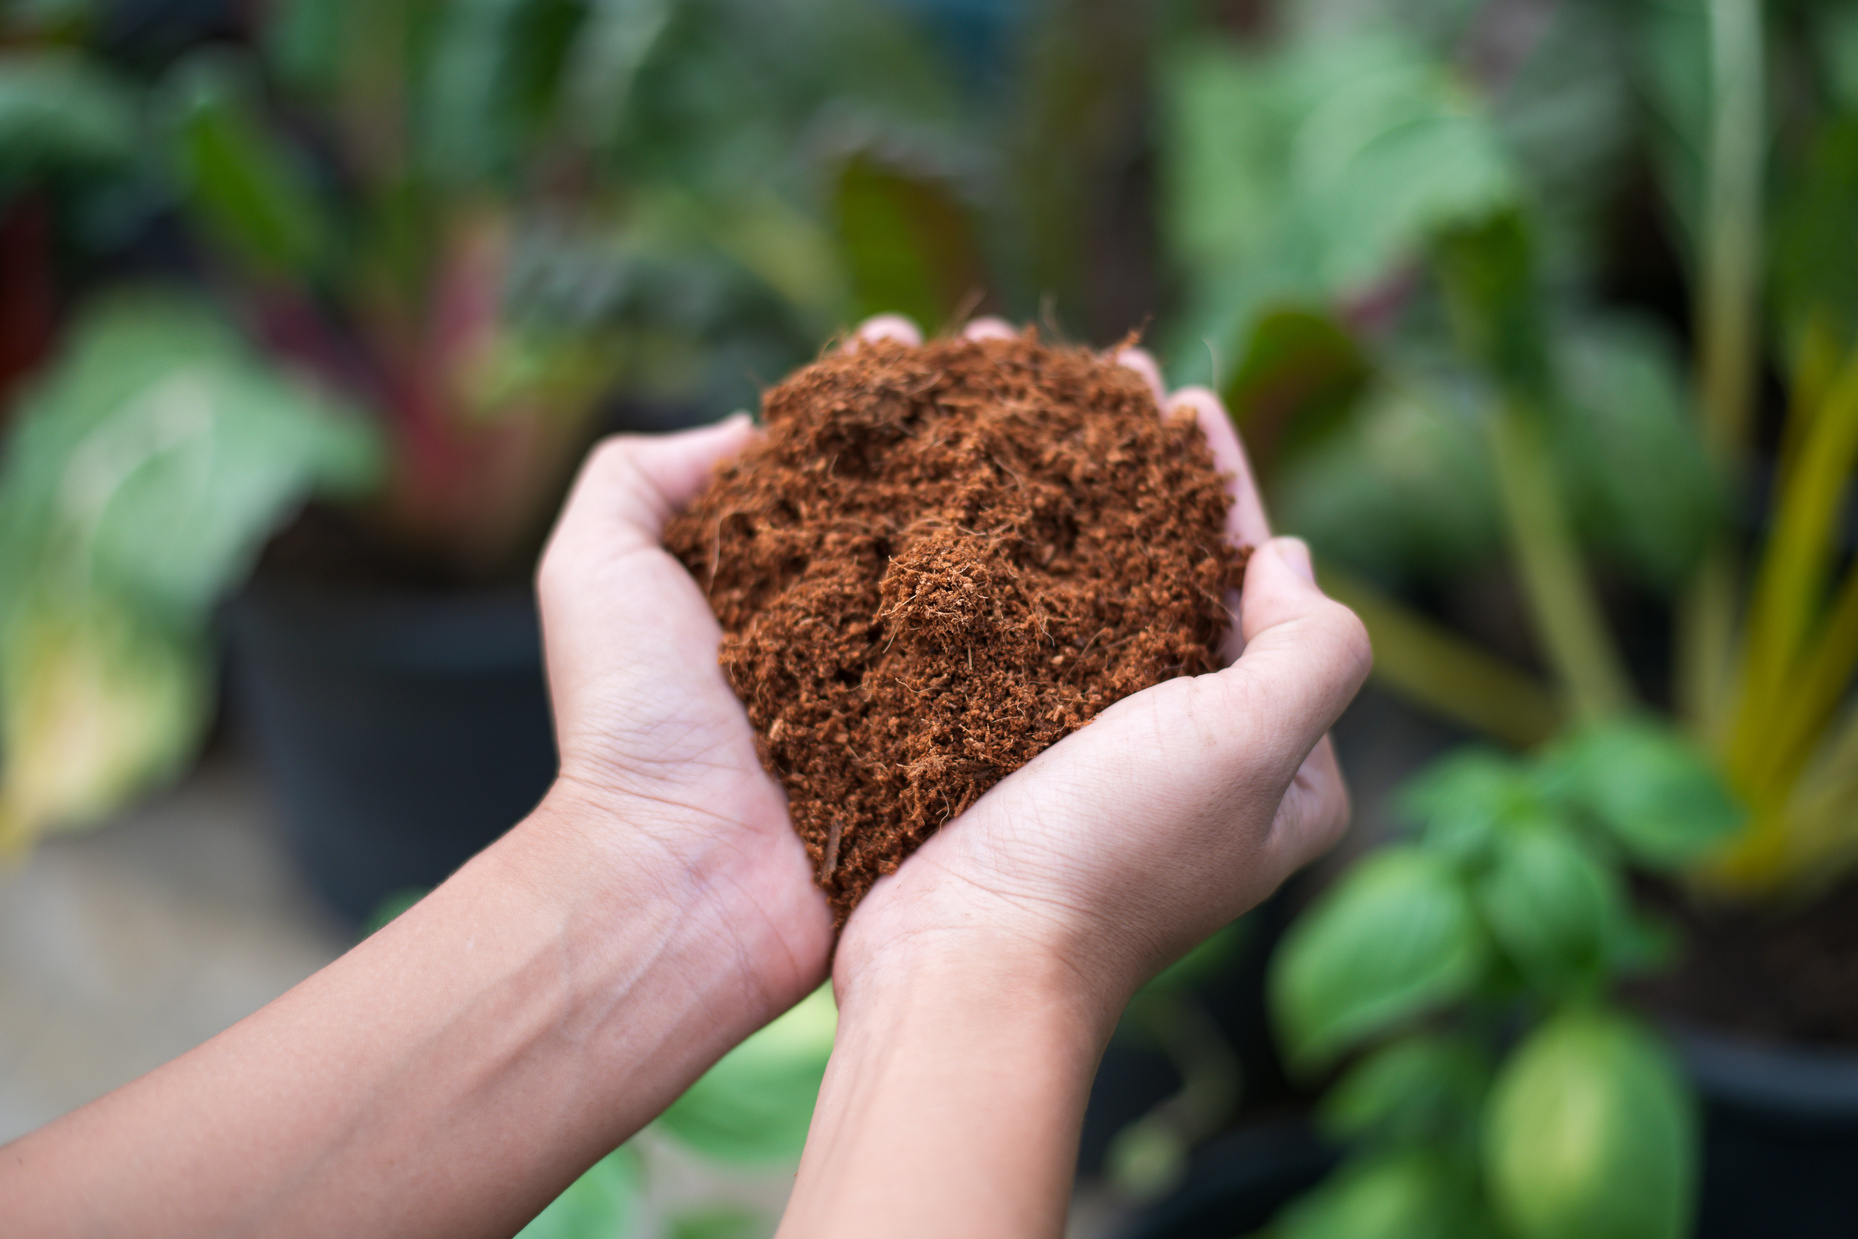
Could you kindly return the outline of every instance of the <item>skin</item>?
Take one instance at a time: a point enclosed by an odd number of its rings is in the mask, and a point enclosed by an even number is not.
[[[1224,672],[1170,682],[1128,698],[997,786],[866,897],[833,953],[829,911],[716,658],[720,632],[696,584],[658,542],[664,521],[756,433],[745,418],[683,435],[609,440],[588,459],[538,575],[562,773],[538,810],[408,913],[269,1006],[174,1062],[0,1150],[0,1213],[9,1235],[510,1235],[591,1163],[644,1125],[722,1054],[832,974],[842,1010],[838,1038],[782,1235],[1058,1234],[1085,1095],[1117,1013],[1146,977],[1259,900],[1342,830],[1348,805],[1325,733],[1368,670],[1367,638],[1351,614],[1316,591],[1301,543],[1270,537],[1237,439],[1210,391],[1184,390],[1162,402],[1198,417],[1234,486],[1233,535],[1256,545]],[[871,321],[859,335],[919,339],[905,319]],[[1163,392],[1151,357],[1132,349],[1119,356]],[[969,335],[1012,331],[998,320],[978,320]]]

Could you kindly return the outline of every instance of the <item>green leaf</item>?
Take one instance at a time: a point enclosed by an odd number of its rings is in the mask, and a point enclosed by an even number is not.
[[[678,1213],[670,1218],[670,1239],[763,1239],[772,1233],[774,1223],[771,1219],[744,1209],[725,1207],[709,1207]]]
[[[623,1145],[589,1169],[518,1233],[520,1239],[626,1239],[635,1232],[638,1222],[642,1169],[635,1153]]]
[[[1559,471],[1568,488],[1570,504],[1584,541],[1611,552],[1612,559],[1646,582],[1671,592],[1689,579],[1722,522],[1722,496],[1700,432],[1698,417],[1686,398],[1676,353],[1666,340],[1642,324],[1626,321],[1592,321],[1557,332],[1557,372],[1564,398],[1549,428]]]
[[[1496,1239],[1476,1200],[1469,1177],[1455,1173],[1435,1152],[1403,1151],[1359,1159],[1348,1164],[1284,1210],[1269,1228],[1272,1239],[1486,1239]]]
[[[1411,381],[1387,382],[1366,393],[1359,408],[1340,429],[1279,469],[1273,505],[1285,527],[1308,539],[1320,553],[1379,581],[1391,577],[1447,578],[1490,561],[1501,548],[1501,512],[1480,427],[1481,407],[1464,391],[1413,377]]]
[[[1413,846],[1394,846],[1375,854],[1346,875],[1292,926],[1273,961],[1269,982],[1272,1012],[1290,1056],[1305,1066],[1320,1066],[1359,1041],[1468,994],[1484,975],[1490,946],[1460,877],[1445,859]]]
[[[1437,269],[1460,349],[1504,389],[1535,398],[1546,391],[1550,382],[1547,329],[1542,315],[1533,237],[1521,213],[1507,209],[1452,232],[1439,248]]]
[[[1636,862],[1665,870],[1686,866],[1735,836],[1747,816],[1703,753],[1684,737],[1662,723],[1634,719],[1595,725],[1574,734],[1544,757],[1544,775],[1556,793],[1592,815]]]
[[[827,985],[730,1052],[665,1111],[658,1121],[660,1129],[704,1156],[726,1162],[749,1163],[796,1159],[801,1152],[836,1030],[836,1011]]]
[[[1674,1239],[1687,1234],[1693,1211],[1698,1137],[1693,1103],[1677,1068],[1659,1042],[1633,1022],[1611,1011],[1577,1010],[1557,1015],[1540,1026],[1507,1061],[1491,1093],[1485,1130],[1484,1163],[1493,1204],[1517,1239]]]
[[[1512,201],[1516,185],[1502,145],[1479,103],[1455,75],[1395,31],[1358,26],[1300,40],[1275,56],[1248,55],[1203,39],[1174,53],[1162,66],[1162,229],[1195,303],[1174,352],[1186,355],[1188,342],[1244,339],[1254,315],[1271,300],[1325,300],[1362,293],[1420,253],[1427,240],[1441,231],[1485,217]]]
[[[215,240],[260,277],[308,280],[316,276],[334,248],[333,228],[300,157],[260,112],[243,64],[224,53],[198,53],[175,68],[161,86],[161,108],[171,135],[176,175],[188,206]]]
[[[1400,815],[1423,826],[1425,845],[1455,859],[1471,864],[1482,860],[1494,846],[1499,830],[1509,823],[1539,815],[1541,800],[1536,780],[1527,765],[1490,748],[1469,745],[1445,756],[1411,779],[1397,794]]]
[[[964,305],[987,290],[987,277],[969,210],[944,183],[879,164],[863,154],[848,161],[838,177],[836,206],[841,242],[849,265],[858,316],[887,312],[902,313],[932,332],[949,324]]]
[[[1539,990],[1551,992],[1594,988],[1604,981],[1628,922],[1626,899],[1617,875],[1563,823],[1546,818],[1512,826],[1499,836],[1490,868],[1476,881],[1476,899],[1495,940],[1529,982]]]
[[[1370,364],[1353,337],[1329,315],[1307,309],[1282,308],[1264,312],[1253,326],[1238,367],[1222,393],[1230,415],[1243,432],[1253,465],[1268,477],[1279,454],[1291,453],[1331,432],[1350,409],[1371,375]]]
[[[95,168],[128,163],[137,155],[141,134],[134,97],[129,87],[99,65],[75,53],[63,51],[0,51],[0,178],[28,176],[62,168]]]
[[[1473,1129],[1493,1072],[1486,1049],[1469,1037],[1417,1033],[1376,1050],[1355,1063],[1322,1099],[1320,1113],[1325,1128],[1340,1137],[1352,1139],[1373,1138],[1398,1142],[1449,1140]]]
[[[1772,290],[1790,353],[1798,352],[1808,331],[1816,325],[1828,332],[1835,349],[1842,351],[1858,333],[1858,241],[1849,225],[1858,209],[1858,116],[1839,116],[1825,120],[1805,150],[1800,166],[1783,182],[1784,192],[1775,217]]]
[[[203,732],[211,701],[210,666],[196,636],[155,624],[116,597],[91,591],[55,591],[34,585],[24,594],[0,595],[0,821],[0,856],[30,846],[42,833],[94,823],[149,786],[173,776],[191,756]]]
[[[5,800],[13,831],[26,838],[62,822],[90,821],[174,770],[190,751],[204,716],[207,678],[201,650],[211,607],[245,575],[264,541],[294,507],[315,491],[353,493],[376,476],[379,446],[369,425],[268,367],[211,311],[193,298],[147,291],[94,304],[73,325],[64,347],[37,385],[22,397],[0,465],[0,674],[6,677]]]

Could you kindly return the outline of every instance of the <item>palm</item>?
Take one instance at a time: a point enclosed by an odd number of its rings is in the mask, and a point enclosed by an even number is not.
[[[745,425],[734,424],[656,441],[620,440],[592,457],[546,556],[539,583],[551,674],[551,689],[561,757],[560,785],[584,801],[610,809],[628,837],[668,851],[679,873],[704,875],[705,898],[721,898],[742,943],[775,943],[787,957],[769,964],[796,971],[795,984],[811,984],[823,973],[830,948],[830,917],[823,894],[814,889],[803,846],[789,825],[784,793],[760,764],[749,719],[718,664],[719,626],[695,581],[658,542],[663,520],[700,488],[716,462],[742,449],[753,435]]]

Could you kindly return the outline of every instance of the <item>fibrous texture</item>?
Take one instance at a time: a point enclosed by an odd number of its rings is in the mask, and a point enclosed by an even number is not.
[[[872,884],[994,784],[1119,699],[1170,677],[1212,671],[1243,561],[1224,533],[1229,498],[1199,429],[1188,414],[1164,418],[1141,376],[1082,348],[1045,346],[1031,333],[1016,339],[865,343],[804,368],[764,396],[765,439],[734,462],[667,528],[666,541],[706,591],[724,632],[720,659],[758,735],[763,762],[787,789],[791,818],[841,921]]]

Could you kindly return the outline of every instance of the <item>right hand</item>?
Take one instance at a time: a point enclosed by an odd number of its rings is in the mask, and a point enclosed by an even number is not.
[[[1206,388],[1164,394],[1152,358],[1134,349],[1117,358],[1150,377],[1165,410],[1192,409],[1221,468],[1234,479],[1229,532],[1235,542],[1255,546],[1224,652],[1230,665],[1217,673],[1166,681],[1123,700],[1001,782],[924,844],[897,873],[879,881],[848,921],[835,961],[835,980],[842,990],[901,953],[1033,953],[1039,965],[1059,960],[1092,1006],[1110,1021],[1143,982],[1198,941],[1261,901],[1289,874],[1335,842],[1348,821],[1348,801],[1327,731],[1364,681],[1372,658],[1361,621],[1316,587],[1307,546],[1295,538],[1272,538],[1241,447],[1220,401]],[[887,318],[866,333],[908,336],[909,326]],[[995,319],[969,326],[976,336],[1013,330]]]

